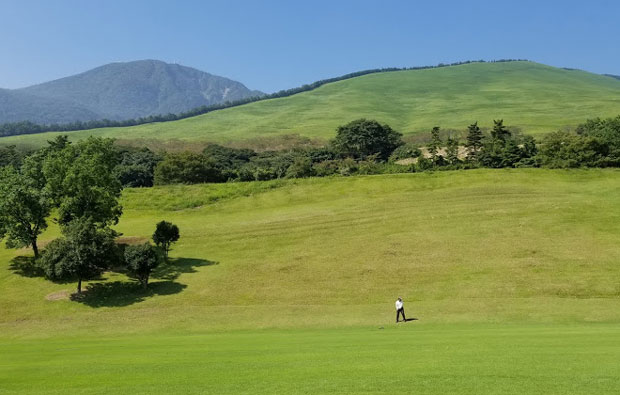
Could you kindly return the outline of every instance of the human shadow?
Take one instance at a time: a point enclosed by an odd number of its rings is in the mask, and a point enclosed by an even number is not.
[[[405,322],[416,321],[420,319],[416,318],[407,318],[406,317]]]
[[[201,267],[214,265],[218,265],[219,262],[196,258],[175,258],[167,262],[162,263],[152,272],[151,277],[157,279],[173,281],[177,279],[182,274],[191,273],[195,273],[197,272],[196,268]]]
[[[159,281],[149,283],[147,288],[136,282],[115,281],[113,282],[89,284],[83,292],[79,294],[75,293],[71,295],[71,300],[87,305],[94,308],[107,307],[122,307],[131,305],[135,303],[141,302],[149,298],[156,296],[170,295],[179,293],[188,286],[171,281]]]
[[[26,256],[17,256],[11,260],[9,267],[10,270],[19,275],[25,277],[43,277],[45,273],[41,267],[36,264],[34,257]]]

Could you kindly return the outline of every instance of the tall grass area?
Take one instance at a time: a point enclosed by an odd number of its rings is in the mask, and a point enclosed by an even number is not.
[[[124,190],[124,214],[117,228],[128,239],[149,239],[157,221],[165,219],[179,225],[182,237],[171,252],[172,262],[159,268],[145,293],[122,273],[107,273],[99,280],[88,282],[87,297],[79,302],[64,297],[76,284],[54,284],[23,270],[17,257],[30,252],[0,249],[0,393],[108,393],[112,391],[139,393],[385,393],[399,391],[427,394],[616,393],[620,390],[620,244],[620,171],[610,170],[481,169],[469,171],[306,179],[261,183],[180,186]],[[419,320],[395,325],[394,299],[403,296],[407,315]],[[53,226],[42,239],[54,238],[58,232]]]
[[[172,122],[157,123],[125,128],[108,128],[68,133],[72,139],[80,139],[92,135],[129,139],[144,140],[152,145],[153,140],[205,141],[227,143],[249,140],[254,146],[262,138],[270,139],[282,135],[299,135],[312,138],[327,139],[333,137],[337,126],[362,117],[377,119],[408,135],[426,133],[434,126],[438,125],[445,129],[463,130],[476,120],[483,127],[491,127],[493,119],[503,118],[508,125],[520,128],[527,133],[540,134],[566,127],[573,127],[589,118],[617,115],[620,104],[620,83],[617,79],[576,70],[565,70],[531,62],[506,62],[502,63],[477,63],[433,69],[391,72],[367,75],[324,85],[318,89],[284,98],[262,101]],[[43,134],[0,138],[0,143],[39,146],[59,133]]]

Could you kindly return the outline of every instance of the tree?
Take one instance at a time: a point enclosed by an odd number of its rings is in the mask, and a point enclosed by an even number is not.
[[[126,247],[124,254],[125,260],[129,269],[142,285],[146,289],[148,285],[148,281],[151,273],[160,263],[160,256],[155,248],[150,243],[145,243],[141,245],[131,245]]]
[[[110,266],[117,256],[116,247],[114,240],[117,234],[109,228],[100,229],[90,218],[78,218],[65,225],[63,229],[64,237],[56,239],[47,246],[41,257],[41,264],[48,278],[55,280],[78,280],[77,292],[81,294],[82,286],[82,281],[97,277]]]
[[[113,145],[113,139],[91,138],[76,144],[65,144],[49,151],[43,162],[42,171],[47,183],[47,187],[58,209],[58,220],[61,225],[65,225],[77,218],[89,218],[100,227],[116,224],[123,210],[118,201],[123,187],[113,172],[118,162],[117,153]]]
[[[156,225],[156,229],[152,237],[153,240],[158,247],[162,248],[163,253],[166,260],[167,260],[169,251],[172,243],[177,242],[180,236],[179,232],[179,228],[175,225],[169,222],[165,221],[161,221]]]
[[[221,172],[212,160],[203,155],[186,152],[187,153],[169,154],[155,167],[155,184],[160,185],[180,183],[193,184],[193,183],[222,182],[226,181]]]
[[[500,140],[504,142],[511,137],[511,133],[510,132],[503,124],[503,120],[499,119],[501,120],[494,120],[494,125],[492,130],[491,131],[491,135],[492,139],[496,140]]]
[[[440,128],[436,126],[432,128],[431,135],[431,140],[428,146],[428,152],[430,153],[432,161],[435,162],[438,160],[438,153],[443,145],[439,132],[440,132]]]
[[[473,160],[476,160],[479,152],[483,146],[483,135],[481,130],[478,126],[476,121],[475,123],[468,126],[468,130],[466,146],[468,150],[468,157]]]
[[[453,165],[459,163],[458,152],[459,148],[459,144],[458,139],[452,138],[451,136],[447,138],[446,145],[446,158],[449,163]]]
[[[335,151],[342,157],[351,157],[355,159],[364,159],[369,156],[376,155],[381,160],[387,160],[392,152],[399,146],[403,144],[402,139],[402,135],[394,130],[386,124],[381,125],[380,123],[374,120],[359,119],[337,128],[337,134],[331,143]]]
[[[39,180],[33,179],[26,174],[21,173],[12,167],[0,168],[0,238],[7,237],[6,245],[10,248],[18,248],[31,245],[36,259],[40,256],[37,242],[39,236],[47,227],[46,218],[50,215],[51,207],[51,201]]]

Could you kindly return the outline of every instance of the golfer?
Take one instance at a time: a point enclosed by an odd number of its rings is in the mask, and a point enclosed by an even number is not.
[[[400,322],[399,321],[399,316],[402,314],[403,321],[406,322],[406,321],[403,302],[401,298],[399,297],[395,303],[396,311],[396,323]]]

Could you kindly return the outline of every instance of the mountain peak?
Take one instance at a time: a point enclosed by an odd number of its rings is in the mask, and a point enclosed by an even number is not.
[[[153,59],[109,63],[79,74],[16,90],[7,91],[20,100],[5,100],[6,107],[0,114],[0,122],[14,122],[27,120],[39,123],[62,123],[100,119],[124,120],[160,114],[179,113],[201,106],[206,106],[262,95],[262,92],[252,91],[239,82],[175,63],[168,63]],[[29,102],[36,103],[38,111],[31,111]],[[5,89],[4,96],[9,96]]]

